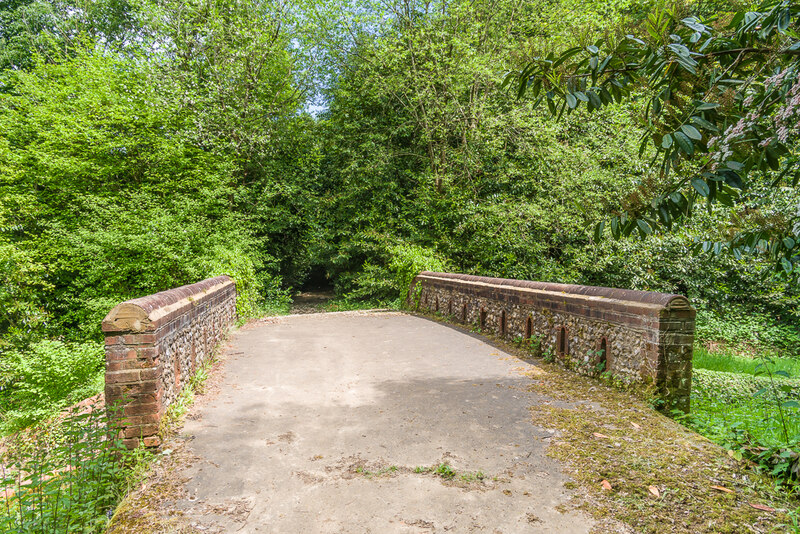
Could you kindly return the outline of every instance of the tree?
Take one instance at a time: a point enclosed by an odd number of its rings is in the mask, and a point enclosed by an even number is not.
[[[653,172],[641,185],[638,194],[629,198],[607,224],[614,238],[637,232],[644,236],[688,217],[698,199],[741,208],[731,222],[731,235],[726,240],[698,242],[698,248],[718,254],[725,250],[739,258],[743,253],[769,254],[779,272],[789,276],[800,277],[800,209],[765,218],[757,207],[776,186],[784,184],[796,189],[800,175],[798,164],[798,135],[800,128],[800,46],[797,23],[800,6],[795,0],[766,0],[754,11],[744,10],[702,18],[671,8],[656,9],[646,18],[641,35],[613,35],[534,59],[506,78],[506,83],[514,83],[519,97],[529,93],[539,102],[544,102],[553,116],[575,110],[584,105],[591,111],[627,100],[645,99],[645,129],[639,152],[654,151]],[[598,240],[607,225],[601,221],[594,230]]]
[[[105,46],[128,45],[136,33],[135,10],[127,0],[88,0],[79,2],[74,0],[6,0],[0,8],[0,69],[32,68],[36,57],[59,57],[66,50],[76,50],[79,40],[88,38]]]

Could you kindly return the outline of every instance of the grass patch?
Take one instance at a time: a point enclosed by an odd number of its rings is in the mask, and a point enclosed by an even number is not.
[[[475,483],[481,483],[489,477],[481,471],[472,472],[470,471],[460,472],[454,468],[447,462],[443,462],[432,466],[418,466],[413,469],[414,474],[431,474],[436,476],[447,482],[457,482],[468,485]]]
[[[700,345],[694,347],[693,368],[734,373],[754,375],[762,361],[758,358],[751,358],[737,353],[729,348],[718,351],[711,351]],[[800,360],[792,358],[777,358],[771,358],[771,367],[773,371],[784,371],[791,377],[800,378]]]
[[[394,465],[390,466],[371,470],[364,466],[360,466],[355,469],[355,472],[368,478],[372,478],[384,476],[390,476],[396,474],[398,471],[398,467]]]

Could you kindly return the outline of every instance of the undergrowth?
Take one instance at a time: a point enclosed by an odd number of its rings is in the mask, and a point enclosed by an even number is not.
[[[709,343],[722,343],[731,347],[748,348],[756,350],[754,355],[766,352],[779,356],[791,357],[800,355],[800,328],[797,323],[797,315],[789,317],[781,321],[769,315],[752,310],[741,310],[731,305],[722,312],[698,306],[696,325],[696,341],[700,344]]]
[[[116,417],[105,408],[91,403],[88,408],[77,407],[17,434],[0,456],[0,532],[12,532],[22,534],[91,534],[104,532],[120,500],[144,476],[156,455],[154,451],[141,447],[131,450],[125,449],[114,422]],[[176,401],[171,404],[161,422],[160,436],[165,439],[182,420],[197,393],[201,392],[210,369],[216,360],[211,358],[185,383]]]
[[[755,365],[751,374],[746,366],[740,373],[709,370],[700,368],[694,369],[691,405],[691,413],[679,417],[685,424],[728,449],[737,458],[750,460],[756,469],[767,473],[783,484],[796,488],[800,478],[800,381],[789,377],[789,372],[775,369],[769,359]]]
[[[0,436],[15,432],[52,416],[62,409],[102,391],[104,382],[104,353],[102,343],[93,342],[71,343],[54,340],[45,340],[34,343],[27,348],[8,351],[0,355]]]
[[[15,439],[11,447],[0,460],[0,531],[20,533],[98,533],[103,531],[116,504],[139,471],[139,466],[147,460],[148,452],[140,450],[128,451],[116,436],[115,428],[108,426],[108,412],[103,408],[91,407],[87,410],[73,409],[54,424],[42,425]]]

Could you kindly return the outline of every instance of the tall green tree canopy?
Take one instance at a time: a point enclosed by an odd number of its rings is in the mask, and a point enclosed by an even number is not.
[[[769,190],[785,184],[796,189],[800,175],[797,138],[800,131],[800,4],[791,0],[767,0],[755,8],[729,12],[723,9],[706,17],[693,15],[690,9],[662,7],[651,12],[637,34],[614,34],[530,60],[521,71],[511,73],[505,81],[514,83],[519,96],[529,93],[537,102],[544,102],[554,116],[584,107],[591,112],[629,99],[646,100],[640,154],[651,148],[658,164],[635,198],[619,207],[621,213],[610,220],[610,232],[616,237],[638,232],[645,236],[659,226],[669,227],[689,214],[698,199],[739,208],[731,222],[732,233],[726,241],[703,241],[698,247],[718,253],[724,248],[740,258],[743,253],[768,254],[779,271],[796,278],[800,273],[800,204],[773,214],[759,208],[776,193]],[[598,223],[596,237],[603,233],[605,223]]]

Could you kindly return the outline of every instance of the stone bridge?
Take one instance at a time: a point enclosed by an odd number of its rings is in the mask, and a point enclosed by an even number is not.
[[[583,374],[614,373],[659,397],[664,406],[687,409],[694,311],[682,296],[533,283],[423,272],[410,289],[408,305],[427,314],[387,311],[351,312],[273,317],[251,322],[231,334],[219,351],[220,358],[203,395],[190,412],[180,434],[167,444],[162,477],[130,500],[120,516],[136,519],[139,531],[332,533],[337,532],[588,532],[598,523],[571,505],[570,478],[546,450],[559,433],[531,418],[532,406],[573,406],[558,394],[535,387],[550,366],[536,357],[546,355]],[[158,425],[188,379],[207,357],[235,319],[235,292],[232,280],[222,277],[121,304],[102,323],[107,336],[107,400],[122,406],[119,416],[128,445],[159,445],[166,435]],[[126,532],[121,520],[109,532]],[[138,523],[158,515],[160,523]],[[607,529],[623,529],[610,520]],[[589,401],[589,409],[606,410]]]

